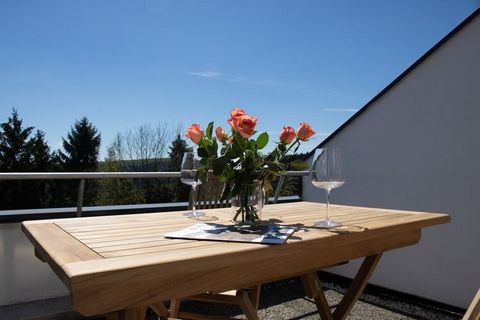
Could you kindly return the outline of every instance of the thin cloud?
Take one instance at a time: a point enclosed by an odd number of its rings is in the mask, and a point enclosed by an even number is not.
[[[216,71],[207,70],[199,72],[189,71],[184,73],[195,76],[207,79],[227,82],[244,84],[249,85],[264,87],[296,87],[301,88],[301,86],[292,84],[278,82],[273,80],[251,79],[247,77],[242,76],[232,77],[223,76],[223,74]]]
[[[187,74],[204,78],[208,78],[210,79],[220,77],[222,74],[218,72],[214,71],[210,71],[206,70],[208,71],[194,72],[186,72],[186,74]]]
[[[352,108],[324,108],[323,111],[330,112],[356,112],[360,109]]]

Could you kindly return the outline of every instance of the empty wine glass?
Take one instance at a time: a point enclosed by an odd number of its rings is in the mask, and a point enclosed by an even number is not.
[[[323,189],[326,191],[326,200],[327,214],[325,220],[317,221],[313,225],[323,228],[332,228],[341,226],[341,223],[330,219],[330,209],[329,205],[330,201],[330,191],[343,185],[345,181],[342,172],[341,156],[340,149],[336,148],[326,148],[322,149],[316,149],[314,155],[311,173],[312,183],[315,187]]]
[[[185,213],[185,215],[191,218],[196,219],[205,216],[205,212],[200,212],[196,210],[196,201],[197,187],[202,183],[198,176],[198,172],[199,160],[193,152],[185,152],[182,159],[181,168],[181,182],[185,184],[190,185],[192,189],[193,201],[193,210],[189,212]]]

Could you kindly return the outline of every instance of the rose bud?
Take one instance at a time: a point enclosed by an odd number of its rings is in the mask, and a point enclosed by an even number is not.
[[[296,136],[296,134],[294,130],[291,126],[284,126],[282,130],[279,138],[282,144],[290,144]]]
[[[315,132],[312,127],[308,124],[304,122],[302,122],[297,130],[296,134],[298,139],[302,141],[306,141],[312,136],[316,133]]]
[[[228,140],[228,136],[224,131],[222,127],[217,127],[215,131],[216,133],[216,135],[219,141],[224,142]]]
[[[199,124],[192,124],[187,130],[185,134],[186,137],[190,138],[192,142],[198,145],[204,136],[204,134]]]

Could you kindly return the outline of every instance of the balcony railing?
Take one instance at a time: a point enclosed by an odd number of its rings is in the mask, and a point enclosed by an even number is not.
[[[40,172],[28,172],[24,173],[0,173],[0,181],[3,180],[79,180],[78,194],[77,199],[76,214],[77,218],[82,216],[85,184],[86,179],[131,179],[146,178],[150,179],[175,178],[180,178],[180,172],[54,172],[50,173]],[[277,203],[285,180],[285,176],[280,176],[272,202]],[[288,171],[286,176],[306,176],[311,173],[308,171]]]

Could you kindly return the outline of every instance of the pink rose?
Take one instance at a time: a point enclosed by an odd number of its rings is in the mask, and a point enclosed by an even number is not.
[[[198,145],[204,136],[204,134],[199,124],[192,124],[187,130],[185,134],[186,137],[190,138],[192,142]]]
[[[224,131],[222,127],[217,127],[215,131],[216,133],[216,135],[219,141],[224,142],[228,140],[228,136]]]
[[[243,109],[239,108],[234,108],[230,113],[230,117],[227,122],[228,122],[235,131],[238,131],[238,125],[237,123],[240,117],[241,117],[247,114],[246,113]]]
[[[242,137],[246,138],[250,138],[255,132],[255,128],[257,120],[256,117],[252,117],[248,115],[243,115],[237,119],[237,127],[238,131]]]
[[[311,126],[304,122],[302,122],[297,130],[296,134],[298,139],[302,141],[306,141],[312,136],[316,133],[315,132]]]
[[[291,126],[284,126],[282,130],[279,138],[282,144],[290,144],[296,136],[296,134],[294,130]]]

